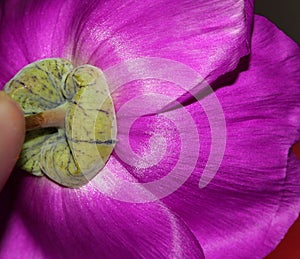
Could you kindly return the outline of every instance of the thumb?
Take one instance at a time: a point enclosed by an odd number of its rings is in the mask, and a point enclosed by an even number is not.
[[[25,130],[25,122],[23,113],[18,104],[14,101],[7,95],[4,92],[0,91],[0,190],[2,189],[10,174],[16,162],[24,140]]]

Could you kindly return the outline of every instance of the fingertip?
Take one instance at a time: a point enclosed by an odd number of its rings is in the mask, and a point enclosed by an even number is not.
[[[10,174],[16,162],[24,140],[25,134],[25,122],[23,113],[18,104],[2,91],[0,91],[0,190],[2,189]]]

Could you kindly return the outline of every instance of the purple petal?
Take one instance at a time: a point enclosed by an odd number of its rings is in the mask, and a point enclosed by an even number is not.
[[[39,59],[54,57],[70,57],[69,51],[72,47],[66,30],[72,21],[73,14],[71,11],[73,8],[72,1],[37,1],[31,0],[27,1],[17,0],[11,1],[1,1],[0,5],[2,16],[1,15],[0,40],[0,63],[4,69],[0,73],[1,87],[19,71],[22,67]]]
[[[74,37],[74,42],[78,42],[75,58],[78,62],[89,62],[103,68],[131,59],[147,56],[166,58],[178,61],[190,66],[198,71],[204,78],[217,76],[235,68],[240,57],[245,55],[249,52],[248,39],[251,24],[253,7],[250,1],[203,1],[155,1],[131,2],[121,5],[111,2],[101,3],[93,9],[89,8],[82,22],[81,33]]]
[[[130,59],[147,56],[167,58],[181,62],[197,70],[205,79],[212,81],[220,75],[235,68],[240,58],[248,53],[253,9],[253,1],[226,0],[222,1],[206,1],[202,0],[194,1],[155,1],[151,0],[141,1],[76,1],[72,0],[59,2],[51,1],[18,0],[13,1],[1,1],[1,7],[2,15],[1,19],[0,44],[0,63],[3,68],[0,75],[2,84],[6,82],[23,66],[38,59],[49,57],[63,57],[71,59],[75,64],[86,63],[95,64],[104,69],[120,62]]]
[[[224,77],[222,83],[226,80],[229,85],[223,88],[219,80],[214,87],[222,87],[216,90],[216,94],[223,108],[227,127],[226,149],[221,166],[214,179],[203,189],[198,189],[198,182],[210,149],[211,139],[204,135],[201,139],[200,161],[198,161],[197,168],[191,177],[184,186],[171,196],[162,200],[173,210],[185,220],[200,241],[206,258],[261,258],[269,253],[277,245],[293,222],[297,219],[300,209],[300,163],[291,152],[291,146],[300,140],[300,87],[300,50],[298,45],[291,40],[266,19],[256,15],[255,19],[250,60],[244,60],[236,71],[241,73],[231,73]],[[191,107],[200,133],[209,132],[209,127],[197,103]]]
[[[34,178],[29,176],[20,178],[6,189],[1,198],[1,229],[6,229],[1,239],[0,258],[7,258],[16,257],[29,258],[36,257],[51,258],[161,258],[179,257],[203,258],[202,251],[196,239],[184,223],[160,202],[144,204],[133,204],[121,202],[105,197],[90,185],[84,188],[75,190],[60,187],[45,178]],[[9,207],[14,199],[13,210]],[[14,191],[18,195],[13,195]],[[3,213],[6,209],[8,213]]]
[[[205,189],[198,190],[198,181],[210,148],[209,126],[203,110],[197,103],[187,108],[192,114],[202,141],[200,152],[202,160],[197,162],[197,169],[189,181],[171,197],[163,200],[186,221],[203,245],[207,258],[242,257],[261,257],[272,249],[299,213],[299,177],[299,162],[289,155],[290,146],[299,139],[299,89],[299,47],[263,18],[256,18],[250,67],[238,77],[234,84],[216,91],[224,110],[228,131],[227,148],[222,165],[216,177]],[[240,57],[247,53],[247,40],[249,21],[241,23],[241,1],[234,4],[222,1],[220,10],[199,0],[191,10],[184,11],[188,5],[182,4],[178,13],[171,3],[167,6],[154,3],[155,12],[141,6],[133,9],[130,4],[116,7],[112,15],[110,2],[98,4],[105,10],[101,14],[93,4],[83,13],[80,4],[75,6],[86,16],[79,16],[64,20],[68,26],[68,21],[77,21],[75,28],[80,23],[81,27],[67,34],[70,38],[56,36],[60,43],[55,46],[47,36],[42,44],[46,51],[36,50],[37,40],[46,27],[37,25],[41,18],[35,10],[44,9],[51,4],[43,2],[37,5],[21,6],[33,15],[32,22],[35,26],[30,25],[29,15],[24,15],[24,20],[17,18],[20,38],[15,35],[4,15],[1,42],[1,60],[4,68],[1,74],[2,83],[6,82],[20,67],[37,58],[59,55],[71,55],[77,63],[89,61],[104,68],[124,60],[144,56],[156,56],[175,59],[199,71],[202,76],[210,81],[235,68]],[[120,255],[117,248],[121,243],[120,251],[126,255],[157,256],[144,249],[145,242],[150,242],[150,248],[158,244],[145,238],[140,251],[132,250],[132,243],[140,243],[132,233],[150,233],[154,227],[162,232],[167,244],[177,233],[169,236],[167,230],[156,223],[152,217],[144,220],[142,210],[161,219],[169,229],[171,214],[162,212],[162,204],[130,205],[105,198],[96,191],[91,195],[91,191],[71,193],[66,190],[57,190],[55,186],[38,186],[46,180],[34,180],[34,186],[28,177],[22,187],[16,210],[9,222],[4,239],[3,253],[10,252],[18,243],[17,251],[23,252],[22,242],[28,242],[28,247],[39,249],[36,255],[52,252],[55,257],[57,249],[62,249],[63,234],[67,235],[66,253],[74,251],[77,255],[86,250],[86,242],[94,230],[100,241],[96,243],[102,254],[116,252],[115,256]],[[139,149],[140,143],[149,142],[145,147],[151,147],[151,135],[154,130],[164,133],[171,146],[166,151],[172,159],[164,159],[152,169],[157,175],[139,175],[140,171],[120,163],[117,156],[111,159],[110,163],[116,162],[137,177],[145,181],[157,179],[169,169],[176,166],[176,160],[179,156],[178,143],[181,132],[169,132],[175,126],[170,122],[167,128],[160,118],[151,118],[134,122],[136,128],[149,131],[148,137],[132,130],[131,134],[136,153],[147,153],[147,149]],[[200,253],[191,234],[177,218],[183,242],[192,244],[192,253]],[[130,242],[119,233],[117,221],[126,227],[125,236]],[[135,220],[141,220],[146,226],[146,230],[134,227]],[[235,28],[237,33],[233,35],[224,30],[224,22],[230,28]],[[77,247],[73,238],[80,230],[79,241],[83,246]],[[165,247],[157,245],[158,253],[169,256],[170,250],[163,254]],[[59,208],[42,208],[41,200],[50,206],[59,204]],[[181,169],[186,170],[193,166],[187,153],[187,165]],[[205,18],[197,20],[198,11],[207,10],[201,14]],[[186,132],[190,132],[190,124],[184,122]],[[122,215],[134,219],[131,223],[123,219]],[[203,24],[203,30],[198,31],[195,24]],[[74,214],[79,208],[90,213],[82,213]],[[91,196],[97,199],[94,203],[87,203]],[[218,11],[218,18],[213,19],[211,14],[215,15],[214,9]],[[70,47],[68,39],[79,44]],[[112,217],[112,224],[106,225],[108,217]],[[172,31],[174,23],[179,27],[178,31]],[[61,25],[62,31],[73,28]],[[233,17],[231,22],[224,19],[223,12],[225,17]],[[55,236],[58,243],[50,244]],[[24,49],[25,40],[32,35]],[[25,31],[22,23],[29,24]],[[89,214],[96,218],[87,220]],[[23,234],[16,239],[18,231]],[[57,229],[57,224],[66,232]],[[50,22],[49,29],[56,24]],[[157,92],[167,91],[167,87]],[[17,14],[22,14],[21,7]],[[137,17],[140,12],[145,15]],[[71,225],[75,230],[66,227]],[[62,10],[57,4],[57,10]]]

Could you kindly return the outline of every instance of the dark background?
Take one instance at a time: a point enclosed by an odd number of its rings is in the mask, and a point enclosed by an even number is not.
[[[287,34],[291,37],[300,45],[300,0],[255,0],[255,12],[262,15],[266,17],[277,25],[281,29]]]

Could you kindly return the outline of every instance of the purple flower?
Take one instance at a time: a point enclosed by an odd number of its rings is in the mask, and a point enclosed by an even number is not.
[[[290,151],[292,145],[300,139],[300,87],[300,48],[267,20],[259,16],[253,16],[253,1],[226,0],[222,1],[85,1],[11,0],[1,2],[0,53],[0,81],[2,87],[24,66],[39,59],[57,57],[69,59],[76,65],[91,64],[104,70],[110,82],[126,82],[112,93],[117,114],[118,128],[118,144],[106,167],[124,182],[154,182],[175,171],[175,175],[155,191],[144,183],[139,194],[150,193],[159,198],[150,202],[141,202],[131,190],[121,189],[126,201],[114,198],[115,186],[101,176],[80,189],[63,188],[44,177],[38,178],[17,170],[1,195],[1,240],[0,257],[45,258],[87,257],[122,258],[132,257],[155,258],[233,258],[260,258],[268,254],[278,243],[298,215],[300,206],[300,163]],[[151,71],[169,71],[170,67],[159,66],[158,57],[164,62],[168,60],[196,71],[206,82],[205,86],[201,80],[186,89],[160,78],[135,78],[132,82],[130,75],[144,75]],[[176,180],[188,173],[187,179],[172,193],[158,197],[164,189],[177,184]],[[191,79],[183,70],[174,70],[173,78]],[[137,114],[147,115],[132,121],[129,130],[126,123]],[[226,132],[217,130],[226,124]],[[214,159],[222,154],[221,163]],[[209,92],[208,83],[216,92]],[[136,202],[127,202],[131,195]],[[106,193],[100,192],[106,188],[110,189]]]

